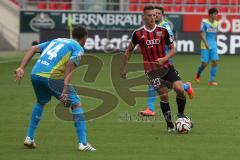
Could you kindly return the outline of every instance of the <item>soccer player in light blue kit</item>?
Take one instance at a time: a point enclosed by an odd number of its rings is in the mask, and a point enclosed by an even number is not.
[[[202,72],[206,67],[211,60],[210,79],[208,83],[208,84],[214,86],[218,85],[218,84],[215,80],[216,75],[217,71],[217,62],[219,59],[219,57],[217,51],[217,41],[218,21],[215,19],[217,19],[218,11],[216,8],[210,8],[208,12],[209,18],[202,21],[201,28],[201,64],[198,68],[197,72],[195,76],[195,80],[198,84],[200,81],[200,77]]]
[[[81,26],[74,28],[72,33],[73,39],[68,39],[60,38],[31,47],[27,52],[24,57],[19,67],[15,70],[16,79],[19,83],[24,74],[24,70],[26,66],[31,60],[35,53],[39,52],[42,54],[32,69],[31,78],[32,83],[37,100],[36,104],[34,105],[27,133],[27,136],[24,142],[24,145],[29,148],[36,148],[36,145],[34,141],[34,137],[35,131],[38,126],[45,105],[50,101],[52,96],[56,97],[59,100],[65,104],[65,106],[71,107],[73,116],[74,124],[76,128],[78,140],[78,149],[82,151],[93,151],[97,150],[89,144],[86,139],[86,123],[82,106],[80,102],[80,99],[70,82],[73,70],[78,66],[79,66],[80,60],[84,53],[83,47],[86,41],[88,33],[86,29]]]
[[[151,85],[149,85],[148,88],[148,94],[147,105],[148,107],[144,110],[139,112],[141,115],[146,116],[155,116],[155,106],[154,104],[156,100],[156,93],[154,87]],[[156,20],[156,24],[157,24],[162,27],[166,28],[168,31],[170,36],[174,37],[174,35],[171,28],[169,24],[165,19],[164,21],[164,10],[162,7],[156,6],[155,5]],[[189,82],[185,82],[187,83],[183,83],[183,87],[185,91],[186,91],[190,98],[191,100],[195,95],[195,93],[191,86],[191,83]],[[168,96],[165,96],[167,97],[163,100],[161,100],[161,104],[164,103],[166,104],[161,106],[165,106],[168,101]],[[169,49],[166,45],[165,48],[166,53],[170,52],[169,51]],[[172,58],[170,58],[170,63],[173,63]]]

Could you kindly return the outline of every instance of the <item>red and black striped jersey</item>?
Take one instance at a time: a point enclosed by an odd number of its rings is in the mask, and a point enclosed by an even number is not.
[[[143,58],[144,64],[144,69],[147,70],[152,70],[154,69],[156,65],[154,62],[156,62],[157,59],[160,58],[164,57],[166,54],[165,49],[165,45],[169,46],[173,44],[173,40],[166,29],[162,27],[155,25],[155,27],[151,30],[146,29],[145,26],[142,26],[141,28],[134,30],[133,35],[132,33],[132,38],[131,42],[135,45],[139,44]],[[164,65],[166,67],[170,66],[170,64],[168,60]]]

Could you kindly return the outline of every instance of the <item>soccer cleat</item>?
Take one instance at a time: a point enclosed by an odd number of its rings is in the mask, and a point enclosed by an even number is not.
[[[188,91],[187,89],[186,91],[190,99],[193,99],[195,97],[195,93],[192,87],[190,82],[187,82],[184,84],[188,85],[189,89],[188,87]]]
[[[177,116],[177,118],[182,118],[191,119],[184,114],[178,113]]]
[[[176,131],[176,129],[175,128],[167,127],[168,134],[169,133],[175,133]]]
[[[32,149],[36,148],[36,143],[35,145],[34,139],[33,141],[30,137],[26,137],[25,141],[24,142],[24,146],[28,147],[28,148]]]
[[[88,143],[85,145],[81,143],[79,143],[78,148],[78,150],[83,151],[95,151],[97,150],[93,147],[92,146],[92,145]]]
[[[168,133],[175,133],[176,131],[176,130],[173,123],[171,122],[167,122],[167,129]]]
[[[208,82],[208,85],[213,86],[217,86],[219,84],[215,81],[210,81],[212,82]]]
[[[151,110],[148,108],[147,109],[139,112],[142,116],[155,116],[155,112]]]
[[[195,76],[195,81],[198,85],[200,82],[200,78],[197,73]]]

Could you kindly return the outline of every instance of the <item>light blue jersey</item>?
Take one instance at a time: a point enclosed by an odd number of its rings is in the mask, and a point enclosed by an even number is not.
[[[173,33],[171,28],[168,22],[163,20],[163,22],[162,20],[159,24],[159,26],[166,28],[168,31],[170,36],[173,36]]]
[[[170,36],[174,36],[171,28],[168,22],[163,20],[163,22],[162,20],[159,24],[160,27],[166,28]],[[165,45],[165,51],[167,55],[169,53],[169,49],[167,45]],[[173,62],[172,58],[169,58],[171,59],[169,60],[171,65]]]
[[[202,22],[201,27],[201,31],[205,33],[205,38],[207,42],[209,49],[209,51],[206,47],[205,43],[202,40],[201,43],[201,62],[206,62],[207,64],[210,60],[213,61],[218,61],[219,59],[219,57],[217,51],[217,40],[218,22],[215,20],[213,23],[208,20],[209,19],[204,19]]]
[[[56,79],[62,79],[64,78],[64,74],[66,63],[67,65],[68,60],[72,60],[75,64],[77,66],[79,65],[81,56],[85,53],[83,49],[78,42],[72,39],[59,38],[48,42],[42,43],[38,45],[39,48],[42,53],[32,70],[32,74],[47,78]]]
[[[204,19],[202,22],[201,27],[201,31],[204,32],[205,32],[205,36],[207,43],[210,48],[210,49],[215,48],[217,48],[217,38],[218,26],[218,22],[215,20],[213,23],[208,20],[209,19]],[[207,49],[204,43],[203,42],[202,40],[201,42],[201,49]]]

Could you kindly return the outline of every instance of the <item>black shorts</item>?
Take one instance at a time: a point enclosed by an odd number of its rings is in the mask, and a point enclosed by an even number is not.
[[[150,84],[155,88],[166,87],[170,89],[172,88],[172,84],[176,81],[182,80],[181,79],[177,70],[172,66],[169,66],[171,67],[160,69],[161,70],[156,70],[150,71],[146,73]]]

